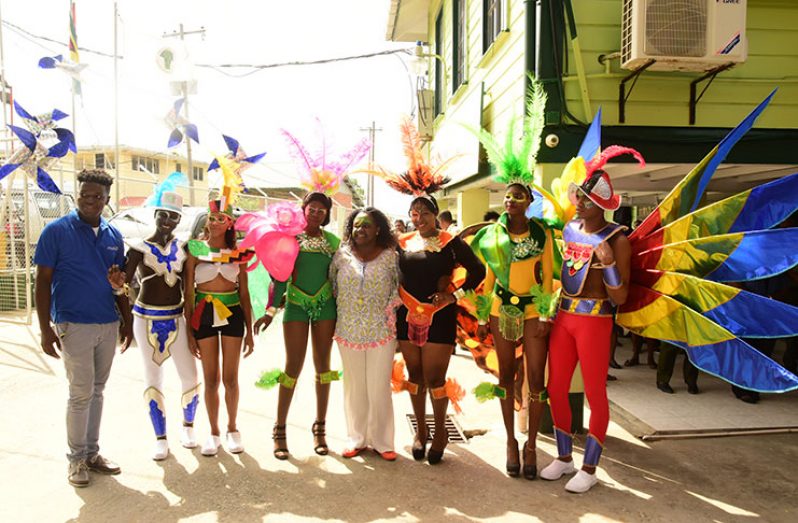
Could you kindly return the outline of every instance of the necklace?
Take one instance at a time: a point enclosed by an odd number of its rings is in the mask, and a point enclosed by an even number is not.
[[[301,251],[308,252],[315,252],[324,254],[331,257],[333,254],[332,248],[324,235],[318,236],[310,236],[305,233],[301,233],[296,237]]]
[[[424,237],[417,233],[405,243],[405,250],[409,252],[419,252],[423,251],[434,252],[440,252],[442,248],[441,240],[438,234],[428,237]]]
[[[513,261],[518,261],[539,256],[543,251],[543,250],[535,239],[530,236],[531,235],[517,241],[511,239],[513,244],[512,249],[512,255]]]

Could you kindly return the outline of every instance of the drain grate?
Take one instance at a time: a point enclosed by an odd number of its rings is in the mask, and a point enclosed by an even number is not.
[[[449,443],[467,443],[467,440],[460,425],[451,415],[447,415],[445,425],[447,432]],[[431,441],[434,436],[435,426],[434,415],[425,415],[425,421],[427,429],[427,440]],[[407,414],[407,419],[413,434],[417,432],[418,423],[414,414]]]

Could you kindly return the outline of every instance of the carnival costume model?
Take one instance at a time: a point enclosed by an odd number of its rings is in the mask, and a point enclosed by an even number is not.
[[[134,337],[141,353],[144,366],[146,387],[144,397],[156,438],[153,460],[164,460],[168,455],[165,399],[163,392],[163,363],[170,358],[174,361],[182,386],[181,404],[183,415],[181,442],[184,447],[193,448],[197,446],[193,425],[199,400],[199,386],[195,359],[189,347],[183,308],[183,269],[186,258],[185,242],[173,237],[174,228],[180,223],[182,212],[182,196],[172,191],[185,175],[175,173],[157,186],[153,195],[144,205],[154,208],[156,229],[153,236],[130,245],[126,266],[126,282],[131,282],[137,269],[141,288],[132,309]]]
[[[564,247],[560,307],[550,337],[548,390],[559,456],[570,456],[570,441],[571,413],[568,394],[575,366],[579,362],[584,382],[585,394],[590,405],[591,413],[583,468],[565,487],[570,492],[585,492],[596,482],[595,473],[609,421],[609,408],[606,390],[606,377],[609,364],[611,335],[615,305],[625,303],[629,288],[629,243],[623,232],[625,227],[605,221],[604,212],[618,210],[621,196],[614,194],[609,177],[602,168],[609,159],[622,154],[631,154],[644,166],[643,157],[634,149],[611,146],[586,165],[585,181],[580,185],[573,184],[570,188],[571,202],[576,208],[577,218],[566,223],[563,232]],[[556,460],[540,472],[543,479],[554,479],[574,471],[574,463]]]
[[[569,192],[581,219],[568,222],[562,234],[566,243],[562,273],[563,298],[551,337],[549,393],[559,458],[541,472],[541,477],[552,480],[574,471],[568,389],[575,360],[580,360],[591,410],[590,433],[585,444],[584,467],[565,487],[572,492],[584,492],[596,483],[594,470],[602,454],[607,421],[605,380],[609,357],[603,341],[609,339],[612,305],[619,304],[616,323],[641,336],[663,340],[684,348],[693,365],[743,388],[765,392],[783,392],[798,389],[798,378],[737,337],[782,337],[795,335],[798,330],[798,309],[721,283],[766,278],[789,269],[798,263],[798,252],[793,248],[798,240],[798,228],[770,229],[783,221],[798,208],[798,174],[786,177],[700,208],[699,204],[714,172],[736,142],[748,131],[774,94],[770,95],[690,172],[626,240],[614,223],[597,230],[585,227],[591,215],[621,204],[601,166],[607,158],[631,150],[611,147],[589,163],[579,156],[567,165],[562,179],[576,181]],[[599,299],[602,284],[612,302]],[[614,260],[609,255],[607,245],[612,246]]]
[[[532,190],[535,162],[544,123],[545,93],[537,82],[533,82],[528,95],[527,112],[520,141],[515,137],[514,120],[510,122],[504,147],[484,129],[477,132],[497,173],[494,180],[507,185],[504,200],[505,211],[495,224],[488,225],[477,232],[470,246],[487,265],[487,273],[481,295],[476,298],[479,324],[478,336],[484,340],[490,327],[499,364],[499,386],[493,386],[493,393],[499,397],[507,436],[507,474],[516,478],[521,470],[517,441],[515,437],[513,388],[517,371],[516,346],[523,345],[529,389],[528,439],[524,447],[524,478],[533,479],[537,476],[535,444],[538,429],[547,398],[544,379],[547,353],[546,338],[550,327],[549,321],[557,310],[553,289],[554,242],[552,231],[542,220],[526,217],[526,212],[533,200]],[[492,386],[484,383],[481,388]]]
[[[416,231],[399,236],[401,282],[399,294],[403,304],[397,311],[397,337],[409,374],[409,380],[404,387],[410,394],[416,419],[420,421],[412,450],[415,460],[424,460],[428,435],[424,424],[426,405],[425,389],[429,389],[435,418],[435,433],[428,455],[429,463],[434,464],[440,461],[448,441],[445,420],[448,404],[460,387],[452,380],[446,380],[446,372],[455,341],[456,327],[456,308],[454,304],[466,291],[475,289],[485,276],[485,268],[463,240],[437,228],[436,219],[439,209],[436,200],[431,194],[441,188],[449,180],[441,173],[447,162],[434,168],[424,159],[421,141],[415,128],[408,118],[401,125],[405,154],[409,162],[407,171],[397,174],[382,170],[372,172],[384,179],[395,190],[415,197],[411,203],[409,213]],[[452,273],[456,265],[464,267],[468,273],[461,288],[452,289]]]
[[[299,170],[301,184],[309,191],[302,202],[299,228],[293,216],[297,213],[287,208],[275,209],[271,216],[250,218],[242,224],[242,229],[247,231],[246,243],[274,258],[271,246],[279,245],[279,250],[285,254],[278,262],[266,266],[273,278],[265,313],[255,324],[256,331],[267,328],[284,298],[283,329],[286,351],[286,365],[284,371],[273,372],[262,378],[262,385],[267,386],[279,383],[278,412],[273,432],[274,456],[282,461],[289,458],[286,436],[286,421],[296,383],[304,363],[309,331],[311,335],[316,376],[316,392],[317,402],[316,419],[312,427],[315,454],[328,455],[325,426],[330,384],[339,379],[339,372],[330,369],[330,359],[336,316],[336,307],[331,283],[328,277],[330,262],[340,243],[339,237],[321,228],[330,222],[332,198],[349,168],[363,158],[371,146],[367,140],[362,141],[335,162],[327,156],[327,143],[323,143],[318,154],[312,155],[296,137],[286,130],[282,130]],[[275,223],[274,218],[281,216],[284,224]],[[258,256],[262,263],[267,264],[266,256]],[[254,233],[259,238],[248,239]]]
[[[219,401],[219,375],[224,386],[228,418],[226,441],[228,452],[241,453],[244,449],[236,423],[238,404],[238,368],[243,339],[244,358],[249,356],[254,349],[250,301],[245,264],[254,256],[254,252],[236,245],[234,225],[233,203],[242,186],[235,161],[224,158],[217,158],[225,181],[219,199],[210,201],[204,240],[192,240],[188,241],[189,253],[185,274],[186,316],[190,321],[192,332],[188,342],[200,356],[205,380],[205,402],[212,431],[201,450],[204,456],[215,456],[221,443],[218,421]]]

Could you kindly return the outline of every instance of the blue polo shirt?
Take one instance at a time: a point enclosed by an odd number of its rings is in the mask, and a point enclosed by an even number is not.
[[[51,317],[54,323],[68,322],[85,324],[114,322],[118,320],[112,288],[107,279],[108,270],[114,263],[123,268],[125,260],[122,234],[101,217],[97,235],[91,226],[79,218],[77,211],[72,212],[50,223],[43,229],[36,248],[34,263],[38,266],[50,267],[54,270],[51,291]]]

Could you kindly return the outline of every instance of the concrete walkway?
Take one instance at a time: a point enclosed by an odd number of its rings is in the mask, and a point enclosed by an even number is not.
[[[261,371],[282,365],[283,351],[279,326],[259,338],[254,356],[242,362],[240,426],[247,452],[234,457],[223,450],[216,458],[203,458],[198,451],[181,448],[175,436],[180,423],[178,379],[170,362],[165,363],[168,425],[172,436],[172,456],[159,464],[150,459],[153,438],[142,400],[143,379],[136,347],[117,357],[106,392],[101,452],[122,465],[122,475],[112,477],[94,476],[90,488],[74,489],[66,481],[64,410],[68,391],[62,363],[40,353],[37,329],[0,323],[0,391],[4,430],[0,431],[0,470],[4,482],[0,521],[162,521],[491,521],[797,521],[795,470],[798,465],[798,439],[793,435],[723,438],[645,443],[617,423],[611,425],[599,474],[601,484],[582,497],[565,493],[562,483],[507,478],[504,474],[505,444],[498,403],[477,404],[471,395],[463,402],[464,415],[459,418],[463,428],[485,433],[466,444],[450,446],[441,466],[414,462],[408,451],[411,437],[405,418],[410,408],[406,395],[394,396],[398,461],[389,464],[370,452],[352,460],[341,459],[344,430],[341,384],[333,385],[327,425],[332,455],[320,458],[313,453],[310,426],[315,416],[311,359],[300,380],[289,420],[288,439],[293,458],[285,463],[273,459],[270,434],[276,407],[276,391],[262,391],[252,385]],[[452,359],[451,373],[468,390],[486,377],[466,357]],[[539,437],[538,463],[545,465],[556,451],[551,437]],[[208,433],[202,404],[197,425],[200,439]],[[614,389],[628,381],[622,370]],[[581,463],[581,444],[578,440],[575,460]],[[640,393],[657,396],[653,385]]]
[[[608,382],[608,394],[617,412],[632,422],[626,426],[637,436],[675,434],[683,435],[715,432],[752,430],[793,429],[798,433],[798,391],[782,394],[762,394],[759,404],[747,404],[735,398],[728,383],[711,375],[700,373],[698,380],[700,394],[689,395],[682,377],[682,363],[684,355],[677,358],[675,371],[670,383],[676,394],[666,394],[656,389],[656,370],[650,369],[644,364],[629,368],[609,370],[619,381]],[[621,364],[631,356],[631,347],[628,339],[624,339],[616,354],[616,360]],[[641,361],[645,362],[645,355],[641,355]]]

